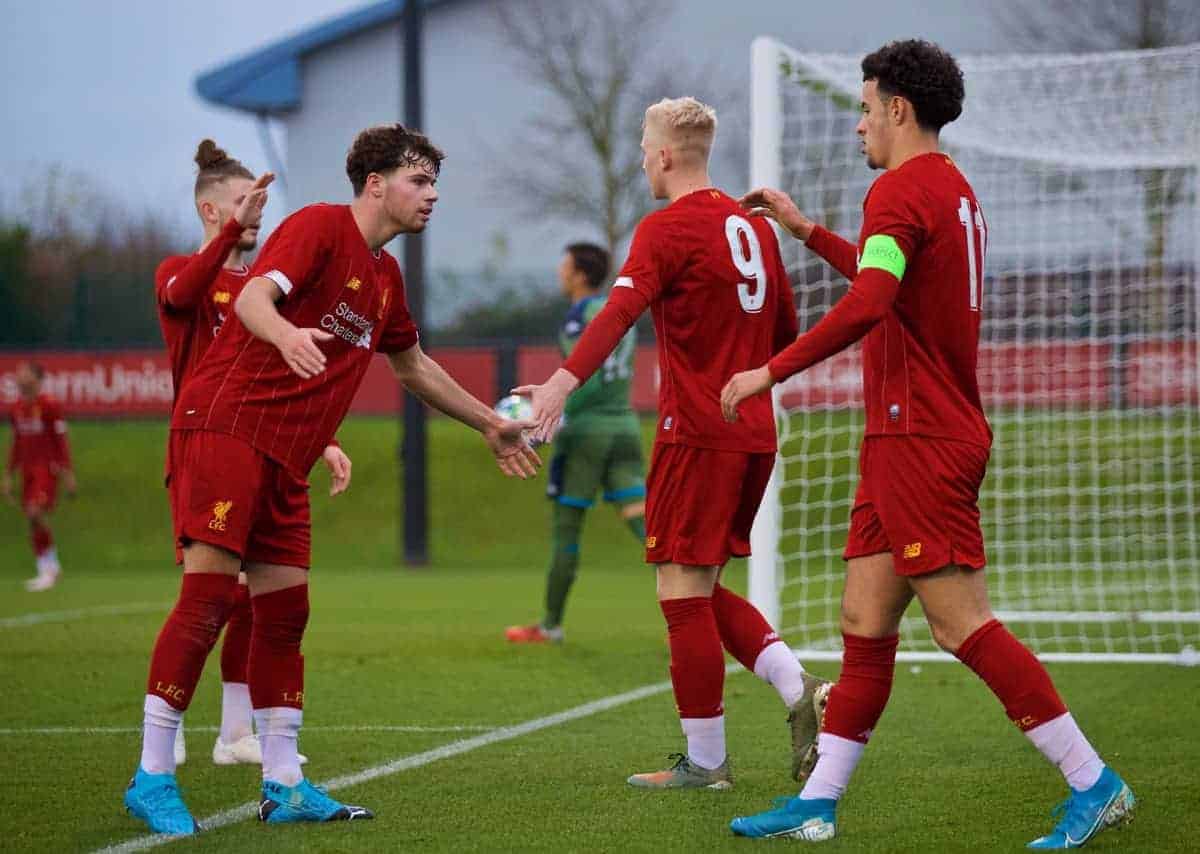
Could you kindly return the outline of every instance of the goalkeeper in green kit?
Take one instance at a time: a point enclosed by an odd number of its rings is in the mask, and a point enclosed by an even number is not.
[[[554,440],[555,453],[550,468],[547,496],[554,502],[552,517],[552,552],[546,587],[544,618],[539,624],[509,627],[504,634],[511,643],[562,642],[562,619],[567,597],[574,581],[580,557],[579,540],[585,514],[598,493],[615,507],[638,543],[645,543],[645,492],[644,469],[638,422],[629,404],[637,331],[631,328],[598,372],[569,398],[564,413],[564,424]],[[569,355],[586,326],[604,306],[607,298],[602,289],[610,272],[609,252],[591,243],[574,243],[567,246],[558,271],[561,288],[572,303],[558,336],[564,358]]]

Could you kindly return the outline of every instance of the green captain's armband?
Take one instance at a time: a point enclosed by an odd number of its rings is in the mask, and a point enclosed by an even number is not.
[[[906,265],[906,259],[903,252],[894,238],[884,234],[873,234],[866,240],[858,267],[859,271],[870,268],[879,269],[894,275],[898,280],[902,280]]]

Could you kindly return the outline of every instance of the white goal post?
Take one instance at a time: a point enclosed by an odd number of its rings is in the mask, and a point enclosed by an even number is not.
[[[1080,55],[1025,55],[961,57],[968,95],[962,117],[943,130],[942,143],[970,180],[989,221],[978,380],[996,437],[981,500],[993,608],[1043,660],[1200,663],[1200,249],[1200,44],[1159,50]],[[749,577],[750,598],[806,660],[838,659],[844,546],[862,428],[860,370],[856,347],[775,388],[781,453],[753,530]],[[861,157],[855,135],[861,86],[860,56],[805,53],[761,37],[752,46],[750,183],[785,189],[807,215],[856,242],[863,197],[874,176]],[[812,326],[843,293],[848,282],[786,234],[781,240],[803,330]],[[901,660],[941,660],[915,602],[901,625]]]

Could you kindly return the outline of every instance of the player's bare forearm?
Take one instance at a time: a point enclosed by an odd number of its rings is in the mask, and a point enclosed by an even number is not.
[[[326,356],[317,343],[331,341],[334,335],[321,329],[296,327],[279,313],[276,303],[284,294],[272,279],[257,276],[247,284],[235,303],[235,312],[242,323],[254,336],[275,346],[290,369],[303,379],[309,379],[321,373],[326,366]]]
[[[418,344],[406,350],[389,356],[395,374],[403,385],[420,399],[431,406],[480,432],[504,474],[523,479],[534,476],[542,461],[525,440],[525,431],[533,426],[532,422],[510,420],[503,418],[464,389],[439,365],[422,351]]]
[[[235,313],[244,326],[255,336],[277,347],[287,334],[297,329],[294,325],[280,315],[276,303],[283,294],[275,282],[265,277],[256,277],[245,286],[235,302]]]
[[[482,433],[495,426],[502,419],[495,412],[464,389],[435,361],[422,351],[418,344],[405,351],[389,356],[395,374],[404,387],[429,405],[470,427]]]

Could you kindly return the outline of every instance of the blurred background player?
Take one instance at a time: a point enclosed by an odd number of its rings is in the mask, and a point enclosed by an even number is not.
[[[847,572],[841,611],[844,646],[841,676],[831,692],[818,744],[819,761],[800,794],[761,814],[732,820],[734,834],[753,837],[788,836],[821,842],[836,835],[835,810],[890,696],[901,617],[915,595],[937,643],[975,672],[1001,701],[1010,719],[1063,775],[1071,791],[1056,828],[1028,845],[1036,850],[1078,848],[1106,827],[1127,820],[1135,799],[1126,783],[1102,761],[1068,711],[1044,666],[991,612],[983,568],[986,562],[978,501],[993,435],[983,410],[976,373],[987,227],[971,185],[939,146],[939,130],[962,113],[964,80],[955,58],[928,41],[892,41],[862,60],[861,118],[857,130],[869,168],[886,170],[867,191],[858,246],[807,220],[785,194],[770,189],[753,192],[742,201],[774,218],[853,282],[847,293],[814,327],[763,366],[731,377],[720,398],[726,419],[737,418],[770,387],[834,355],[861,338],[866,426],[846,548]]]
[[[15,374],[19,397],[11,412],[12,442],[2,485],[5,498],[14,503],[12,475],[18,472],[23,483],[19,506],[29,522],[31,541],[36,563],[36,575],[25,582],[26,589],[32,592],[45,591],[54,586],[60,575],[61,569],[49,523],[49,515],[55,507],[60,480],[67,495],[74,496],[77,486],[71,463],[66,422],[58,402],[40,390],[44,374],[43,366],[28,361],[19,366]]]
[[[268,172],[259,178],[207,138],[200,143],[194,159],[198,169],[195,185],[195,206],[203,228],[203,242],[195,255],[166,257],[156,270],[156,297],[160,325],[170,361],[176,398],[216,337],[249,276],[243,255],[255,249],[263,210],[273,175]],[[244,573],[240,578],[225,628],[221,659],[222,687],[222,720],[212,753],[215,764],[261,763],[261,748],[252,731],[252,711],[246,674],[253,617]],[[337,495],[349,485],[350,461],[334,443],[322,455],[334,479],[331,494]],[[176,765],[186,760],[182,725],[174,742]],[[308,485],[301,481],[291,484],[294,490],[305,491]],[[165,479],[170,484],[171,462],[168,456]]]
[[[518,643],[562,642],[563,638],[562,620],[568,594],[574,582],[580,559],[579,540],[585,513],[594,503],[595,494],[602,489],[604,500],[614,504],[627,527],[640,544],[645,542],[645,485],[639,426],[630,404],[637,330],[631,328],[600,369],[568,400],[564,414],[564,423],[554,439],[554,456],[550,464],[547,497],[554,501],[551,526],[552,555],[546,583],[545,614],[540,624],[507,628],[506,639]],[[558,335],[563,358],[568,357],[586,327],[607,303],[602,289],[608,277],[611,263],[608,252],[598,245],[584,242],[567,245],[558,269],[560,288],[572,303]]]
[[[124,799],[127,808],[157,833],[192,834],[199,828],[183,801],[175,776],[172,747],[179,721],[191,701],[205,660],[230,609],[239,571],[245,568],[254,616],[247,678],[263,756],[259,820],[270,823],[345,821],[373,818],[371,811],[337,801],[303,777],[296,747],[304,703],[304,660],[300,650],[309,615],[308,574],[311,561],[311,516],[307,493],[294,488],[315,463],[341,423],[376,351],[386,353],[400,382],[423,401],[480,432],[505,475],[533,476],[541,462],[524,437],[530,422],[507,420],[468,393],[420,348],[397,261],[382,248],[399,234],[424,231],[438,197],[435,187],[443,155],[425,136],[397,124],[370,128],[356,136],[345,164],[355,197],[349,205],[314,204],[295,212],[279,226],[260,254],[230,318],[175,403],[170,440],[172,507],[177,543],[183,552],[184,575],[178,600],[156,641],[147,682],[142,756]]]
[[[804,777],[815,758],[811,750],[827,683],[808,674],[755,607],[718,582],[729,558],[748,556],[750,529],[773,468],[776,450],[776,427],[771,397],[763,394],[752,400],[745,420],[731,425],[722,418],[718,392],[728,376],[783,349],[796,336],[797,324],[791,288],[771,225],[747,219],[737,202],[712,186],[707,167],[717,122],[715,110],[691,97],[660,101],[646,110],[642,143],[643,165],[653,197],[670,203],[641,221],[605,308],[595,317],[562,367],[543,385],[516,389],[532,395],[536,438],[550,439],[569,395],[599,369],[645,309],[653,307],[661,374],[658,427],[648,482],[646,561],[656,565],[658,600],[668,626],[672,685],[688,750],[667,770],[630,776],[629,784],[648,789],[733,786],[726,753],[723,700],[725,664],[722,646],[744,666],[775,687],[791,713],[794,777]]]

